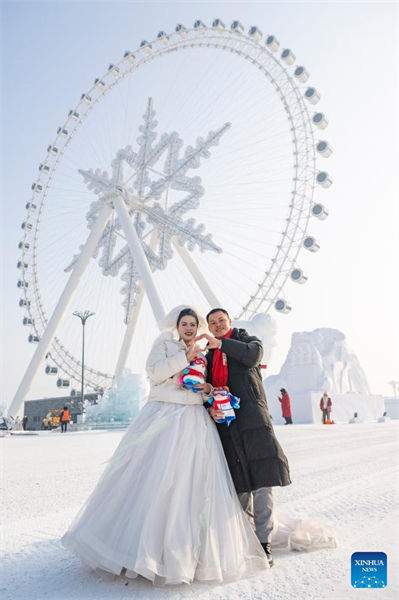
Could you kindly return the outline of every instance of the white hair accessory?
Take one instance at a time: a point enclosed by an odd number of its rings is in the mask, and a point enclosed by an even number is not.
[[[171,310],[171,311],[157,323],[161,331],[168,330],[175,331],[177,328],[177,320],[181,311],[185,309],[189,309],[193,310],[196,314],[199,322],[198,329],[197,333],[200,334],[208,331],[207,323],[202,313],[193,306],[185,305],[179,305]]]

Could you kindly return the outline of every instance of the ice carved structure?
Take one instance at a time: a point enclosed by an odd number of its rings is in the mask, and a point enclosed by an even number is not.
[[[127,422],[132,420],[139,412],[141,404],[148,394],[149,387],[149,383],[143,375],[133,374],[129,368],[125,368],[123,375],[116,379],[112,388],[105,391],[103,395],[99,398],[98,404],[87,406],[85,423],[98,423]]]
[[[371,395],[366,375],[362,368],[356,355],[347,345],[345,334],[336,329],[328,328],[319,328],[311,332],[301,332],[292,334],[291,347],[279,374],[268,377],[264,382],[270,412],[276,424],[285,422],[281,416],[281,406],[278,400],[281,388],[285,388],[290,393],[294,423],[320,422],[321,415],[319,400],[325,390],[333,399],[333,418],[347,423],[356,411],[363,421],[379,419],[385,410],[382,396]]]
[[[233,320],[232,325],[236,328],[245,329],[250,336],[257,336],[262,342],[263,346],[263,350],[262,364],[268,364],[272,357],[273,350],[277,345],[275,338],[277,331],[277,327],[275,319],[271,315],[264,313],[257,314],[251,319],[247,321],[241,320]]]
[[[319,328],[311,332],[293,333],[291,347],[279,375],[268,377],[266,389],[278,379],[280,387],[288,388],[296,392],[309,392],[322,390],[330,393],[343,394],[347,393],[370,394],[370,388],[365,374],[356,355],[347,345],[345,335],[337,329]]]

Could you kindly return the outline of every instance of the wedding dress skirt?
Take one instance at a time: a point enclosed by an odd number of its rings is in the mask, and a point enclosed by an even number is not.
[[[103,577],[118,575],[123,571],[127,577],[135,577],[139,574],[160,585],[167,584],[191,583],[194,579],[206,582],[229,581],[249,576],[269,568],[266,556],[238,500],[215,425],[202,405],[189,406],[162,402],[151,402],[146,404],[129,427],[91,495],[61,540],[63,544]]]
[[[231,581],[262,572],[270,568],[264,551],[255,535],[253,527],[239,503],[215,425],[202,405],[183,405],[160,402],[151,402],[146,404],[127,430],[94,490],[61,540],[64,545],[104,578],[112,578],[121,574],[133,578],[140,574],[158,585],[188,583],[197,580],[205,582]],[[273,533],[272,546],[302,550],[336,546],[334,534],[328,522],[312,519],[306,521],[282,514]]]

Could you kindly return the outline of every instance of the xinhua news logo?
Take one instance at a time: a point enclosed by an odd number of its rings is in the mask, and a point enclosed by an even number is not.
[[[385,588],[387,585],[387,555],[382,552],[357,552],[352,554],[351,561],[351,583],[354,588],[363,588],[367,589],[372,588]]]

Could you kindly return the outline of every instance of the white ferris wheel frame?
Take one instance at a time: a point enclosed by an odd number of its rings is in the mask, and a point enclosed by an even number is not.
[[[41,216],[55,173],[70,142],[98,103],[117,85],[136,70],[154,59],[175,51],[206,47],[229,51],[249,61],[268,78],[283,104],[289,122],[293,149],[293,162],[292,197],[285,226],[270,267],[236,318],[250,318],[260,310],[267,312],[273,305],[281,312],[289,312],[291,305],[281,298],[283,287],[295,268],[300,275],[293,280],[302,283],[307,277],[297,266],[297,257],[303,247],[315,252],[319,246],[315,238],[307,237],[307,227],[312,214],[324,219],[328,213],[321,204],[322,214],[312,213],[314,192],[318,184],[325,188],[332,184],[332,180],[328,173],[316,169],[316,146],[309,104],[316,104],[320,97],[315,89],[298,85],[307,81],[308,72],[301,66],[301,77],[294,77],[295,57],[291,50],[283,49],[284,59],[275,56],[280,44],[274,36],[268,36],[265,43],[261,45],[262,34],[257,27],[250,27],[246,35],[237,20],[228,30],[218,18],[210,27],[198,20],[190,30],[179,24],[171,34],[160,32],[152,42],[143,41],[134,53],[126,52],[122,60],[110,66],[101,78],[96,79],[92,87],[69,112],[68,116],[48,150],[46,158],[39,168],[39,175],[32,187],[32,197],[26,206],[28,213],[22,226],[24,234],[19,246],[22,251],[22,257],[18,264],[22,274],[18,284],[24,295],[19,304],[27,309],[28,316],[23,320],[34,329],[29,340],[39,344],[9,409],[10,414],[16,413],[27,394],[38,369],[51,349],[51,360],[64,372],[78,381],[81,364],[63,345],[56,336],[56,332],[108,220],[114,209],[123,224],[123,230],[133,255],[140,265],[141,290],[126,330],[115,373],[111,375],[85,365],[87,384],[95,389],[104,389],[112,383],[113,378],[123,372],[143,299],[147,292],[157,323],[165,313],[165,308],[134,227],[122,198],[109,198],[104,204],[50,319],[45,314],[38,283],[36,250]],[[173,240],[175,248],[211,306],[218,305],[218,301],[187,249]],[[318,113],[321,119],[317,127],[323,130],[328,122],[322,113]],[[156,247],[156,236],[152,235],[151,246]],[[278,309],[276,302],[283,302]]]

